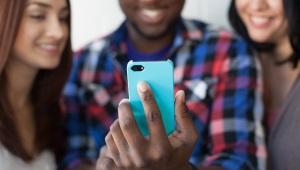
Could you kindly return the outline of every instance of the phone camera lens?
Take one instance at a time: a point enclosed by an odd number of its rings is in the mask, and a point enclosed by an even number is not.
[[[130,68],[134,71],[143,71],[144,69],[145,68],[141,65],[135,65]]]

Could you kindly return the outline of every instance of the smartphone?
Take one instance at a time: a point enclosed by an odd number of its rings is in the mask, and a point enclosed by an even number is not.
[[[146,81],[150,87],[154,96],[156,102],[161,113],[164,126],[166,134],[171,134],[175,130],[176,122],[175,124],[174,103],[174,81],[173,64],[171,60],[167,60],[163,61],[156,61],[136,62],[130,61],[127,65],[128,90],[129,96],[130,105],[134,115],[135,119],[140,130],[144,136],[149,136],[149,131],[147,126],[147,122],[141,100],[138,94],[137,85],[139,81]]]

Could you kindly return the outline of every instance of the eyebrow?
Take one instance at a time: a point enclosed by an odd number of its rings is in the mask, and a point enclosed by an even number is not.
[[[36,5],[46,8],[50,8],[52,7],[48,4],[40,2],[30,2],[26,5],[28,6],[32,5]]]
[[[46,3],[40,2],[29,2],[27,5],[27,6],[32,5],[37,5],[44,8],[52,8],[52,6]],[[65,6],[60,10],[67,10],[68,8],[69,7]]]

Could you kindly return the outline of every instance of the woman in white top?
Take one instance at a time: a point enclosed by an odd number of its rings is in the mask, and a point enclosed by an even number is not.
[[[64,84],[68,76],[71,61],[70,28],[70,8],[68,0],[1,0],[0,3],[0,108],[0,169],[7,170],[36,170],[45,170],[56,169],[56,160],[59,160],[60,153],[63,149],[63,130],[62,115],[59,105],[59,98]]]

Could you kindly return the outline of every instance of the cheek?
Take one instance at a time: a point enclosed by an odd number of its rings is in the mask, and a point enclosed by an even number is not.
[[[22,26],[18,32],[16,39],[15,44],[21,48],[29,47],[34,45],[35,41],[40,37],[40,30],[35,27],[31,25],[31,27],[27,24],[26,26],[26,24]]]
[[[240,16],[244,14],[246,10],[247,6],[248,2],[249,4],[248,0],[235,0],[235,7],[237,11],[237,12]]]
[[[247,12],[248,0],[236,0],[235,2],[235,6],[237,14],[240,18],[244,25],[247,27],[247,26],[249,23],[249,18]]]
[[[22,57],[26,57],[27,54],[30,53],[31,50],[33,45],[33,39],[32,35],[27,32],[24,30],[21,31],[20,30],[16,38],[16,40],[14,46],[14,53],[18,56]]]
[[[129,14],[133,12],[131,11],[135,11],[131,8],[134,8],[135,4],[131,4],[133,3],[129,0],[121,0],[119,1],[120,7],[123,12],[124,13],[128,15]]]
[[[65,26],[63,29],[64,38],[64,42],[66,42],[70,36],[70,30],[69,26]]]

